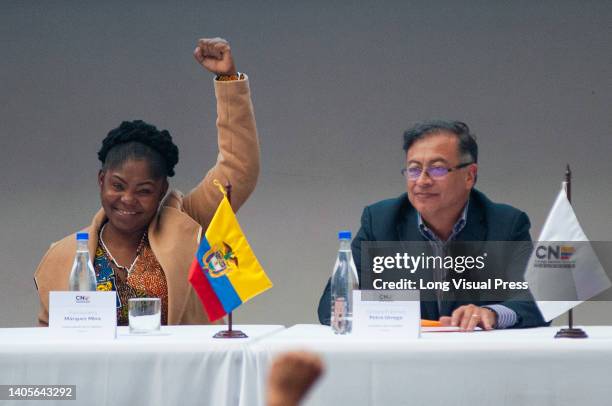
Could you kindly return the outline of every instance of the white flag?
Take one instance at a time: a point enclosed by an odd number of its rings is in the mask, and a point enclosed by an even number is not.
[[[566,194],[566,185],[564,181],[562,188],[548,216],[526,269],[525,279],[528,283],[532,294],[545,320],[549,321],[581,303],[604,291],[612,285],[583,230],[578,221]]]

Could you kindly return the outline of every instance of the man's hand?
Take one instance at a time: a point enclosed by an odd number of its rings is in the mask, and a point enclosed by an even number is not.
[[[311,353],[305,352],[289,352],[278,357],[273,363],[268,377],[267,394],[267,402],[268,406],[297,406],[313,383],[318,379],[323,370],[323,364],[319,357]]]
[[[471,304],[462,306],[454,310],[451,317],[446,316],[440,317],[440,321],[443,326],[458,326],[463,331],[473,331],[477,326],[487,330],[493,329],[497,321],[496,313],[490,309],[483,307],[479,307]]]
[[[195,58],[198,62],[200,64],[209,71],[217,75],[236,75],[237,71],[232,57],[230,45],[226,40],[216,37],[218,38],[205,38],[198,40],[198,44],[193,53]]]

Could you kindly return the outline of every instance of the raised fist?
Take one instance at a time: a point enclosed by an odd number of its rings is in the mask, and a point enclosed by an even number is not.
[[[323,364],[320,358],[316,354],[305,352],[291,352],[280,355],[274,362],[271,367],[268,379],[267,396],[267,406],[297,406],[303,398],[306,393],[323,372]]]
[[[235,75],[237,72],[232,56],[231,51],[230,44],[224,39],[218,37],[216,38],[204,38],[198,40],[198,44],[194,51],[194,56],[198,63],[211,72],[218,75]]]

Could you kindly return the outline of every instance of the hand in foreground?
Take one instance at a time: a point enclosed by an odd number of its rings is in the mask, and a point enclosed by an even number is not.
[[[463,331],[473,331],[478,326],[485,330],[492,330],[496,324],[496,313],[490,309],[483,307],[479,307],[471,304],[462,306],[454,310],[451,317],[447,316],[440,317],[440,321],[443,326],[458,326]]]
[[[237,72],[233,59],[229,42],[224,39],[216,37],[218,38],[204,38],[198,40],[198,44],[193,53],[195,58],[204,68],[213,73],[219,75],[235,75]]]
[[[267,406],[297,406],[311,386],[319,377],[323,371],[323,365],[321,359],[317,356],[311,353],[305,352],[289,352],[278,357],[273,363],[268,377],[267,392]]]

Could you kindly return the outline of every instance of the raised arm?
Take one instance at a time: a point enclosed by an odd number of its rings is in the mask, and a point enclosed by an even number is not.
[[[200,224],[205,227],[210,221],[222,196],[213,182],[216,178],[224,185],[229,181],[232,186],[232,206],[235,212],[244,203],[255,187],[259,172],[259,145],[248,80],[246,76],[237,72],[229,43],[221,38],[199,40],[193,56],[204,68],[217,75],[214,82],[217,105],[217,121],[219,154],[215,166],[207,172],[204,178],[183,200],[183,209]]]

